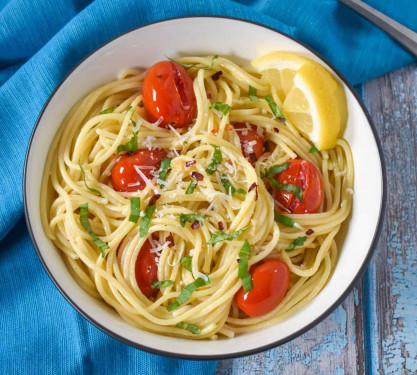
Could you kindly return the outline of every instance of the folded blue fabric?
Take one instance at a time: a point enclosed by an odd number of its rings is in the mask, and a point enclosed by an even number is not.
[[[412,62],[413,58],[382,32],[334,0],[321,1],[301,0],[241,0],[237,2],[226,0],[196,0],[190,1],[136,0],[59,0],[0,0],[0,242],[0,333],[2,340],[0,355],[0,372],[7,374],[82,374],[123,374],[137,372],[143,374],[208,374],[214,372],[216,363],[186,361],[164,358],[133,349],[107,336],[76,313],[58,292],[43,270],[31,243],[23,219],[22,190],[23,161],[29,138],[39,112],[50,94],[67,72],[87,54],[108,40],[132,28],[151,22],[172,17],[207,14],[232,16],[259,22],[297,37],[311,46],[331,61],[355,84]],[[378,4],[377,0],[367,1],[409,27],[417,26],[417,3],[412,0],[401,0]]]

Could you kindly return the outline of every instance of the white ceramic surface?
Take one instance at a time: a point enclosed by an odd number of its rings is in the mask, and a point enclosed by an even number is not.
[[[274,50],[295,51],[323,63],[316,55],[293,40],[270,29],[243,21],[221,18],[196,17],[164,21],[134,30],[110,42],[89,56],[67,77],[50,99],[40,117],[28,152],[25,179],[25,204],[27,218],[32,236],[44,265],[59,288],[74,306],[98,326],[114,336],[146,350],[182,357],[216,358],[236,356],[255,352],[288,340],[316,322],[331,310],[349,288],[364,265],[373,243],[383,202],[383,175],[381,161],[373,132],[363,109],[349,88],[345,85],[349,114],[349,119],[345,136],[351,145],[354,158],[355,170],[354,200],[352,215],[340,257],[332,278],[319,295],[303,309],[283,322],[263,330],[229,339],[214,341],[196,341],[167,337],[143,331],[127,324],[109,307],[86,294],[70,275],[58,251],[46,237],[41,226],[39,201],[42,175],[40,167],[44,165],[49,147],[63,118],[77,100],[98,86],[114,79],[123,68],[134,66],[148,67],[166,56],[221,54],[247,61]]]

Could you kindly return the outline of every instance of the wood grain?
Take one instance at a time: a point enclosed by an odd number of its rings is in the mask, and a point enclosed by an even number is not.
[[[252,356],[219,362],[216,375],[291,374],[417,374],[417,368],[417,233],[416,197],[417,193],[417,68],[415,64],[369,82],[359,89],[375,123],[384,148],[388,178],[388,207],[383,232],[371,264],[365,276],[340,307],[321,323],[300,337],[280,347]]]

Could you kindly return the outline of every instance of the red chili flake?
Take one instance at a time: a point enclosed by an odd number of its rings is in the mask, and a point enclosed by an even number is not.
[[[279,133],[279,129],[278,128],[274,128],[274,132]]]
[[[306,231],[306,235],[311,235],[315,232],[314,231],[313,229],[309,229]]]
[[[163,78],[162,77],[162,75],[157,75],[156,77],[159,79]]]
[[[205,178],[204,177],[201,173],[194,171],[192,173],[193,180],[194,179],[197,181],[201,181]]]
[[[250,187],[248,191],[249,192],[253,190],[254,189],[256,189],[256,201],[258,198],[258,185],[255,183],[253,183]]]
[[[151,206],[156,204],[156,202],[161,196],[160,194],[156,194],[152,196],[150,200],[148,205]]]
[[[224,229],[224,225],[223,222],[219,221],[218,224],[218,228],[219,230],[223,230]]]
[[[233,125],[229,124],[227,124],[225,128],[227,129],[225,130],[232,130],[234,128]]]
[[[211,93],[207,93],[207,97],[208,99],[212,99],[212,97]]]
[[[280,117],[277,119],[281,122],[285,122],[286,121],[285,117]]]
[[[196,220],[191,224],[191,228],[195,230],[200,228],[200,224],[198,220]]]
[[[214,130],[213,128],[211,132],[215,134],[218,133],[218,129],[216,128],[214,128]]]
[[[185,167],[189,167],[195,164],[196,164],[196,160],[191,160],[193,161],[188,161],[185,163]]]
[[[171,248],[172,247],[175,245],[174,240],[172,233],[171,233],[167,236],[166,241],[171,243],[167,246]]]
[[[211,77],[213,81],[217,81],[223,73],[221,72],[223,71],[220,71],[216,72],[216,73],[211,76],[213,77]]]
[[[233,163],[231,159],[230,158],[227,162],[228,164],[233,165]]]
[[[257,161],[257,158],[255,153],[253,152],[249,154],[250,159],[255,162]]]

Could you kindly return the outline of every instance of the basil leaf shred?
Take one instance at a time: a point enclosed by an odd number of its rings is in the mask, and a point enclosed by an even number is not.
[[[206,218],[204,215],[193,213],[190,214],[180,214],[180,223],[182,227],[186,227],[185,226],[187,222],[193,223],[196,220],[200,222],[203,227]]]
[[[175,327],[178,328],[182,329],[187,330],[192,333],[198,335],[202,332],[201,331],[199,327],[195,325],[181,321],[182,322],[177,323]]]
[[[280,120],[285,120],[285,118],[283,114],[273,99],[272,96],[268,95],[265,98],[266,102],[267,101],[270,108],[274,116]]]
[[[226,189],[226,193],[228,194],[230,193],[233,197],[236,193],[239,194],[244,194],[248,193],[243,189],[239,188],[240,189],[235,189],[237,188],[233,187],[225,174],[222,174],[221,178],[221,182],[224,188]]]
[[[220,147],[216,145],[212,144],[211,145],[214,149],[213,157],[212,160],[208,166],[206,170],[207,173],[211,175],[214,174],[214,173],[220,165],[222,161],[222,155]]]
[[[289,245],[285,250],[286,252],[290,252],[294,250],[296,246],[300,246],[304,245],[305,240],[306,242],[307,237],[305,236],[301,237],[297,237],[293,242],[292,241]]]
[[[134,223],[137,223],[140,216],[140,197],[131,197],[130,200],[130,215],[128,220]]]
[[[138,132],[134,132],[133,136],[130,140],[130,141],[123,145],[118,145],[117,150],[117,154],[118,154],[123,151],[131,151],[129,152],[137,151],[138,149]]]
[[[235,232],[231,233],[226,233],[222,231],[216,231],[212,236],[208,242],[208,244],[213,244],[226,240],[230,241],[235,239],[240,236],[243,232],[250,228],[248,227],[250,226],[246,226]]]
[[[187,270],[191,272],[192,270],[192,260],[191,256],[185,256],[180,259],[180,264]]]
[[[88,203],[85,203],[80,205],[80,222],[82,226],[87,232],[93,240],[94,243],[99,249],[103,258],[104,258],[106,254],[106,250],[110,248],[107,243],[106,243],[99,238],[93,231],[89,222],[88,217]]]
[[[176,299],[175,302],[167,306],[167,311],[172,311],[177,308],[181,305],[185,303],[190,297],[195,290],[203,286],[210,284],[210,280],[208,276],[206,275],[207,276],[207,280],[201,277],[199,277],[193,282],[185,286],[181,292]]]
[[[192,194],[197,186],[197,181],[193,181],[195,180],[191,181],[186,190],[185,194],[188,195]]]
[[[257,95],[257,91],[254,87],[250,86],[249,87],[249,96],[248,94],[250,101],[254,102],[258,102],[260,101]]]
[[[107,114],[112,113],[114,112],[114,108],[112,107],[110,108],[108,108],[104,110],[99,113],[100,115],[103,114]]]
[[[161,161],[161,164],[158,179],[165,182],[168,171],[169,168],[171,163],[171,159],[167,158],[166,158]],[[161,184],[161,189],[164,185],[165,184]]]
[[[311,148],[309,149],[308,153],[318,153],[319,151],[315,145],[313,144]]]
[[[251,254],[251,250],[249,242],[245,240],[244,244],[239,252],[239,260],[238,273],[239,277],[242,281],[243,287],[245,293],[249,291],[253,288],[252,281],[252,277],[249,272],[248,261],[249,258]]]
[[[81,163],[81,159],[79,159],[79,165],[83,178],[84,183],[86,188],[91,192],[100,195],[102,195],[102,193],[98,190],[94,188],[89,187],[86,181],[86,178],[84,169]]]
[[[149,230],[149,227],[150,221],[153,215],[156,208],[156,205],[148,205],[146,209],[145,210],[145,214],[140,223],[140,238],[145,237]]]
[[[289,217],[279,213],[275,211],[274,214],[274,220],[278,223],[282,224],[288,227],[294,228],[295,220],[294,220]]]
[[[155,281],[151,283],[151,288],[154,289],[158,289],[170,286],[174,284],[174,281],[170,280],[165,280],[161,281]]]
[[[209,108],[209,109],[213,109],[217,110],[221,112],[225,115],[227,115],[231,110],[231,106],[225,103],[219,102],[214,102]]]
[[[168,60],[172,61],[180,65],[184,68],[187,69],[194,68],[204,70],[208,70],[213,68],[214,59],[215,61],[218,57],[218,55],[217,54],[212,57],[212,58],[210,66],[201,66],[201,67],[194,64],[187,64],[179,62],[169,57],[165,56]]]

